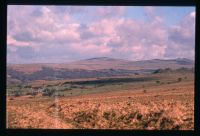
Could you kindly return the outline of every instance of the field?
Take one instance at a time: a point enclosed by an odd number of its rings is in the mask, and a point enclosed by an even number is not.
[[[53,95],[44,95],[40,92],[35,95],[26,94],[18,96],[7,95],[7,128],[23,128],[62,129],[83,129],[81,128],[90,129],[134,129],[161,130],[165,129],[176,130],[194,130],[194,73],[188,72],[184,73],[169,73],[147,74],[130,77],[107,78],[93,79],[68,80],[46,81],[35,81],[30,83],[31,86],[42,86],[50,89],[54,88]],[[15,87],[12,85],[8,90]]]

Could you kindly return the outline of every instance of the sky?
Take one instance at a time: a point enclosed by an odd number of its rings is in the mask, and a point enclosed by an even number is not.
[[[195,50],[195,7],[176,7],[128,6],[35,6],[9,5],[8,8],[7,33],[7,63],[61,63],[97,57],[104,57],[117,58],[135,61],[139,60],[158,59],[163,59],[186,58],[194,60]]]

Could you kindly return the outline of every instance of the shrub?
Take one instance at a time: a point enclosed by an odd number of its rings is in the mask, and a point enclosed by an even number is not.
[[[42,95],[45,96],[49,96],[50,97],[54,95],[55,93],[55,89],[50,89],[46,88],[45,90],[44,88],[44,91]]]
[[[155,82],[158,84],[161,82],[158,80]]]
[[[8,100],[14,100],[14,98],[12,97]]]
[[[17,90],[16,92],[15,90],[14,95],[16,97],[20,96],[20,94]]]
[[[37,92],[33,92],[32,91],[31,96],[35,96],[34,97],[38,94]]]
[[[141,120],[143,116],[141,115],[143,114],[138,113],[136,118],[138,119],[136,120]]]
[[[139,73],[135,73],[135,75],[139,75]]]
[[[161,130],[166,129],[172,129],[174,125],[174,121],[173,120],[169,118],[163,117],[160,122],[160,128]]]
[[[178,78],[178,82],[181,82],[182,80],[182,78]]]
[[[24,95],[31,95],[31,92],[28,92]]]
[[[143,93],[147,93],[147,90],[143,90]]]
[[[31,88],[31,86],[30,85],[26,85],[26,86],[23,87],[25,88]]]
[[[104,112],[103,115],[104,118],[108,120],[109,120],[110,112]]]

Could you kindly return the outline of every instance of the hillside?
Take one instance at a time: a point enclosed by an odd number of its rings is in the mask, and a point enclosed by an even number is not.
[[[127,60],[110,58],[105,57],[102,57],[98,58],[93,58],[82,60],[77,61],[69,63],[55,64],[8,64],[7,71],[10,80],[11,79],[16,79],[21,81],[40,80],[51,80],[64,79],[87,78],[109,77],[118,76],[127,76],[131,75],[147,73],[151,73],[159,69],[164,69],[169,68],[173,70],[174,69],[187,68],[194,68],[194,61],[188,59],[182,58],[167,60],[162,60],[158,59],[138,61],[131,61]]]

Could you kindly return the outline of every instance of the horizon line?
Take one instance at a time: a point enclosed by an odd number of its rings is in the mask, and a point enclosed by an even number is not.
[[[8,65],[12,64],[10,65],[15,64],[58,64],[71,63],[79,61],[81,61],[95,59],[105,58],[110,59],[122,60],[127,61],[137,62],[138,61],[142,61],[157,60],[172,60],[183,59],[187,59],[193,61],[195,61],[195,57],[194,59],[181,57],[173,58],[167,58],[159,59],[161,58],[147,59],[135,60],[131,60],[119,58],[109,57],[92,57],[90,58],[83,59],[68,61],[70,62],[31,62],[33,63],[29,62],[25,63],[24,62],[20,63],[15,63],[9,62],[5,63]]]

